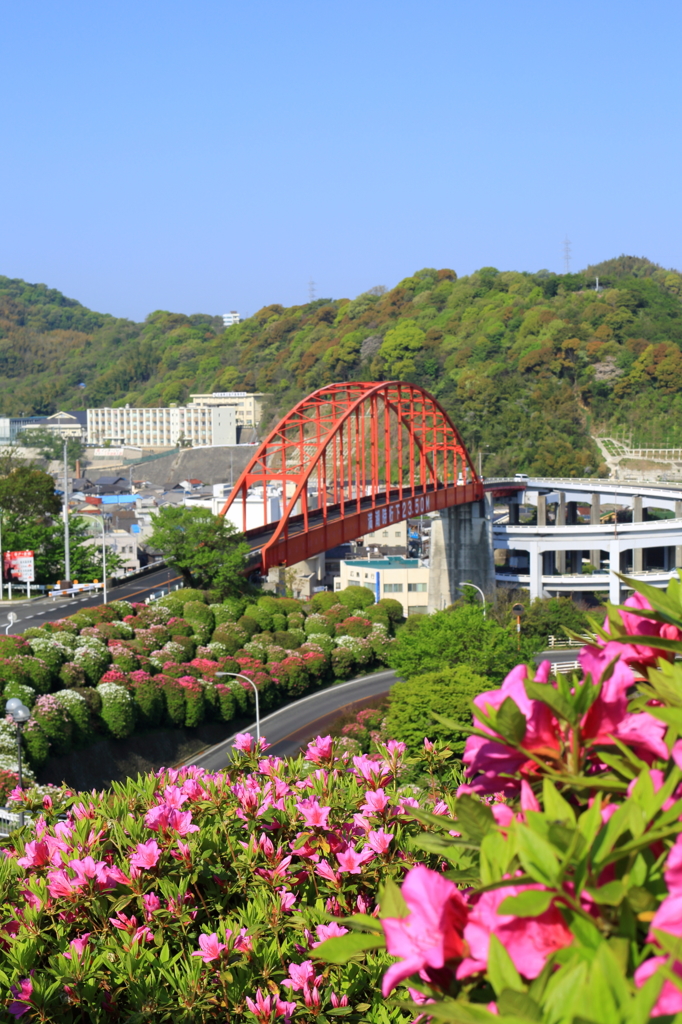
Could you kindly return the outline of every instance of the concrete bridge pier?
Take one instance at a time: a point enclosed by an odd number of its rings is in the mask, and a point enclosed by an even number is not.
[[[590,525],[600,525],[600,493],[593,493],[591,497],[590,516]],[[590,550],[590,560],[592,567],[599,572],[601,565],[601,550]]]
[[[675,546],[674,557],[675,558],[674,565],[676,567],[682,567],[682,545]],[[675,501],[675,505],[674,514],[676,519],[682,518],[682,501]]]
[[[559,492],[558,497],[558,501],[556,511],[555,524],[558,526],[567,526],[566,517],[567,510],[566,505],[566,497],[565,492]],[[565,574],[567,570],[566,568],[567,564],[566,551],[557,551],[555,554],[556,572],[560,574]]]
[[[491,530],[492,526],[484,500],[445,509],[432,519],[428,593],[428,613],[443,609],[461,597],[463,584],[469,581],[479,587],[492,598],[495,588],[495,581]]]

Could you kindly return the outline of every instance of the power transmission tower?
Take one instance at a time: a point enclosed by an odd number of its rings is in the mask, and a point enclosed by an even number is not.
[[[309,302],[314,302],[316,297],[316,288],[314,280],[313,281],[312,276],[309,281],[308,287],[309,293]]]
[[[563,260],[564,258],[564,274],[570,274],[571,250],[571,243],[567,235],[564,241],[563,247],[564,253]]]

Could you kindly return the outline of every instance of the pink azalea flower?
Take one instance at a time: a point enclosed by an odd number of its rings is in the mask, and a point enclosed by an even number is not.
[[[394,837],[393,834],[385,832],[382,828],[375,831],[369,831],[367,839],[367,845],[376,853],[381,855],[387,853],[390,845]]]
[[[216,932],[209,935],[205,934],[201,934],[198,938],[200,950],[192,952],[192,957],[201,957],[205,963],[210,963],[221,958],[223,951],[227,949],[227,946],[219,941]]]
[[[656,1003],[651,1012],[651,1018],[665,1015],[673,1015],[682,1012],[682,991],[672,982],[666,979],[664,983]],[[643,987],[647,980],[669,961],[667,956],[652,957],[641,964],[634,972],[634,980],[637,987]],[[682,963],[676,961],[672,966],[674,973],[682,979]]]
[[[336,1008],[341,1007],[348,1006],[349,1004],[348,996],[344,994],[339,998],[332,990],[330,998],[332,1005],[332,1007]]]
[[[304,819],[305,823],[308,827],[328,828],[328,819],[331,807],[322,807],[316,798],[312,797],[296,803],[296,808]]]
[[[531,700],[526,693],[524,683],[527,677],[527,666],[519,665],[508,674],[500,689],[487,691],[474,698],[473,705],[484,712],[488,706],[497,711],[507,698],[511,698],[526,718],[526,731],[522,744],[528,752],[553,754],[560,750],[558,724],[549,708],[539,701]],[[528,761],[525,755],[492,739],[488,740],[478,736],[471,736],[467,739],[462,760],[467,766],[467,775],[475,778],[471,786],[473,790],[482,793],[492,793],[517,790],[518,785],[514,780],[500,779],[501,775],[515,775]],[[543,662],[536,671],[535,680],[543,683],[547,681],[550,668],[549,662]],[[492,737],[494,734],[484,721],[474,716],[474,724]]]
[[[91,933],[84,933],[84,934],[72,940],[69,945],[71,951],[66,951],[63,955],[70,960],[74,951],[80,957],[88,943],[89,937]]]
[[[248,733],[238,733],[235,737],[233,748],[245,754],[251,754],[256,748],[256,742],[254,737]]]
[[[32,983],[29,978],[23,978],[18,986],[13,985],[10,990],[15,1000],[8,1006],[8,1012],[14,1017],[19,1018],[30,1009],[33,989]]]
[[[372,789],[365,792],[365,802],[360,809],[364,814],[371,815],[379,815],[383,813],[388,806],[390,802],[389,798],[387,797],[383,788],[372,791]]]
[[[682,892],[675,890],[673,894],[667,896],[660,904],[650,924],[650,930],[647,941],[656,942],[655,929],[682,938]]]
[[[161,906],[160,900],[156,894],[152,892],[143,896],[142,899],[144,907],[145,919],[149,923],[152,919],[154,914]]]
[[[170,850],[171,855],[174,859],[183,861],[184,865],[188,868],[192,867],[192,862],[190,846],[184,843],[180,840],[178,840],[176,849]]]
[[[352,874],[361,874],[362,865],[372,859],[374,855],[372,851],[366,847],[360,852],[356,851],[353,847],[349,847],[345,852],[338,852],[337,859],[339,863],[340,871]]]
[[[312,948],[319,946],[324,941],[330,938],[339,937],[348,933],[348,930],[335,922],[327,924],[323,924],[316,927],[316,933],[318,941],[312,943]]]
[[[249,952],[253,950],[253,940],[247,933],[248,929],[244,927],[240,929],[239,935],[236,936],[233,947],[235,951],[244,952]]]
[[[333,741],[331,735],[323,737],[319,736],[308,744],[305,755],[305,760],[315,763],[319,763],[323,761],[331,761],[333,758]]]
[[[281,984],[290,988],[294,991],[301,991],[306,983],[315,981],[315,972],[312,960],[307,960],[300,964],[291,963],[288,967],[289,978],[285,979]]]
[[[295,1002],[287,1002],[271,995],[264,996],[260,988],[258,988],[255,1001],[246,996],[246,1003],[249,1011],[255,1015],[260,1024],[269,1024],[274,1009],[275,1017],[283,1016],[285,1021],[289,1019],[295,1011],[297,1007]]]
[[[130,861],[131,866],[138,869],[150,869],[155,867],[158,863],[161,854],[161,850],[156,841],[152,839],[145,843],[141,843],[137,845],[136,852],[131,856]]]
[[[327,861],[324,859],[315,865],[315,873],[338,886],[340,883],[340,875],[336,873]]]
[[[558,909],[552,905],[547,911],[537,917],[521,918],[499,912],[498,907],[508,897],[517,895],[530,889],[543,890],[542,886],[533,884],[505,887],[483,893],[470,911],[468,921],[464,929],[464,938],[469,946],[470,955],[463,960],[457,971],[457,978],[464,978],[476,972],[485,970],[487,965],[490,935],[494,934],[507,950],[517,970],[528,979],[534,979],[541,973],[549,956],[557,950],[572,944],[573,938]]]
[[[35,868],[44,866],[50,862],[50,853],[48,845],[45,841],[34,840],[26,843],[25,848],[24,856],[17,860],[17,864],[22,867],[29,868]]]
[[[390,967],[383,977],[382,992],[385,998],[398,983],[418,971],[439,970],[462,957],[464,950],[462,934],[467,920],[467,905],[454,883],[421,864],[407,872],[401,891],[410,912],[405,918],[384,918],[382,922],[389,954],[402,958]]]
[[[435,744],[426,737],[424,737],[423,743],[425,752],[431,752],[434,748]]]
[[[81,888],[81,884],[75,879],[70,878],[63,869],[58,871],[49,872],[47,876],[47,887],[50,895],[56,898],[70,898]]]
[[[287,912],[292,909],[296,901],[296,895],[288,890],[284,887],[282,887],[277,890],[279,897],[280,907],[283,912]]]
[[[682,640],[682,632],[673,625],[658,622],[638,614],[637,611],[651,611],[652,607],[647,599],[636,592],[624,602],[626,607],[633,608],[632,612],[620,611],[620,616],[627,634],[631,636],[641,636],[643,640],[650,639],[651,643],[633,644],[619,642],[617,637],[604,643],[600,640],[597,645],[588,645],[582,649],[579,658],[583,670],[590,673],[595,682],[599,680],[604,671],[615,658],[645,674],[645,668],[655,666],[659,657],[672,661],[673,653],[655,647],[655,641],[657,637],[674,640]],[[605,632],[610,633],[608,619],[604,626]]]

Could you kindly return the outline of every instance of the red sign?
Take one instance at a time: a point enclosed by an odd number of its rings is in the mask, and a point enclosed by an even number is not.
[[[20,582],[34,582],[35,578],[34,553],[31,549],[23,551],[4,552],[4,580],[7,582],[19,581]]]

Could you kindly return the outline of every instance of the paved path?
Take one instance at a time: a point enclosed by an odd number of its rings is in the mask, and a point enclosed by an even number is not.
[[[261,733],[272,745],[267,753],[284,757],[294,755],[309,738],[325,731],[331,723],[353,705],[385,694],[396,681],[396,673],[392,670],[386,670],[331,686],[301,699],[266,716],[261,719]],[[223,741],[188,759],[187,763],[195,764],[212,772],[226,767],[236,733]],[[239,731],[250,731],[255,737],[255,722]]]
[[[4,604],[0,611],[0,631],[6,625],[8,611],[13,611],[17,616],[17,621],[9,628],[8,633],[17,634],[31,626],[41,626],[50,621],[73,614],[81,609],[101,604],[103,598],[101,592],[79,596],[53,599],[47,597],[20,603]],[[108,589],[108,600],[124,599],[142,601],[152,593],[161,590],[163,585],[180,580],[176,570],[162,567],[134,580],[121,583]]]

